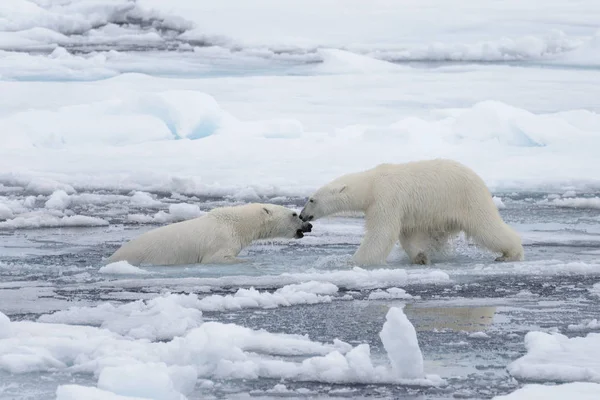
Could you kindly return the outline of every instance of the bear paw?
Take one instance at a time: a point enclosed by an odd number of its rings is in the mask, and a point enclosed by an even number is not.
[[[413,260],[413,263],[419,265],[426,265],[430,263],[426,254],[422,252],[421,252],[417,254]]]

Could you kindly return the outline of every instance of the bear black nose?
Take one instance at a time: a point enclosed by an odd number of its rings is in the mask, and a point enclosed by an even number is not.
[[[302,232],[311,232],[313,225],[307,222],[302,225]]]

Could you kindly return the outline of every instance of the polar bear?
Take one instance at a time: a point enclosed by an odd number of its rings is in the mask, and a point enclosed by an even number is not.
[[[220,264],[242,262],[237,256],[241,250],[255,240],[274,238],[302,238],[304,232],[311,232],[312,224],[301,220],[296,212],[283,206],[253,203],[239,206],[217,208],[204,215],[193,219],[164,226],[147,232],[125,244],[112,255],[106,262],[126,261],[134,265],[144,264],[165,265],[198,264],[215,263]]]
[[[301,212],[300,218],[305,221],[312,221],[335,213],[356,211],[365,213],[366,233],[353,258],[354,262],[365,265],[384,264],[397,239],[413,264],[429,264],[428,250],[447,243],[449,237],[463,231],[478,244],[494,252],[502,253],[495,261],[514,261],[523,260],[524,253],[520,236],[503,221],[483,180],[469,168],[453,160],[435,159],[398,164],[382,164],[366,171],[344,175],[323,186],[311,196]]]

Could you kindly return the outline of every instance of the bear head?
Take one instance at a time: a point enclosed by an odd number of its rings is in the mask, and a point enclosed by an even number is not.
[[[333,182],[324,186],[318,190],[309,198],[300,214],[300,218],[306,222],[315,220],[342,211],[346,211],[354,201],[350,195],[349,185],[343,182]]]
[[[277,237],[290,238],[294,238],[298,239],[303,237],[305,232],[311,232],[313,226],[309,223],[301,220],[297,212],[282,206],[267,204],[263,204],[261,208],[262,217],[263,217],[265,233],[264,237],[268,237],[273,238]]]

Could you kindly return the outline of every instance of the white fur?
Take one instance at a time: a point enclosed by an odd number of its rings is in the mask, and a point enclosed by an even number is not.
[[[167,265],[218,263],[233,263],[242,261],[236,258],[243,248],[255,240],[273,238],[294,238],[298,230],[305,225],[295,211],[276,205],[254,203],[240,206],[218,208],[200,217],[185,221],[164,226],[147,232],[125,244],[110,257],[107,262],[126,261],[134,265],[144,264]]]
[[[482,179],[470,169],[455,161],[437,159],[399,164],[382,164],[366,171],[344,175],[323,186],[313,194],[302,211],[301,218],[313,220],[341,212],[360,211],[365,213],[366,233],[353,258],[359,264],[384,264],[396,241],[399,241],[413,263],[429,264],[428,249],[443,246],[450,236],[463,231],[483,247],[501,254],[496,261],[514,261],[523,259],[523,249],[519,235],[504,223],[495,205],[491,194]]]

